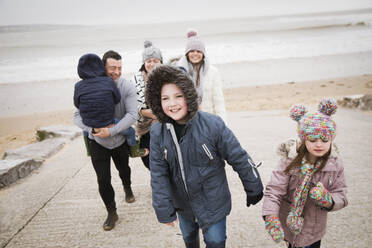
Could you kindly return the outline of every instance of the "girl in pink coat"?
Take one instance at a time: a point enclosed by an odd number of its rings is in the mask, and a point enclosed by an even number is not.
[[[265,228],[276,243],[284,239],[290,248],[298,247],[315,248],[320,247],[321,240],[325,233],[328,211],[335,211],[347,206],[346,187],[342,162],[338,155],[334,140],[336,132],[336,125],[330,116],[335,113],[337,106],[333,99],[324,99],[319,105],[319,111],[314,113],[308,113],[307,109],[300,104],[291,108],[291,118],[298,122],[298,133],[300,141],[290,140],[280,145],[279,152],[282,157],[277,168],[273,170],[271,179],[265,189],[262,215],[265,221]]]

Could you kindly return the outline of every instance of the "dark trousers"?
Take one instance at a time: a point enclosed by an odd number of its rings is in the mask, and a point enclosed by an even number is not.
[[[320,248],[321,242],[321,240],[318,241],[314,243],[309,246],[303,247],[306,248]],[[293,247],[289,244],[288,248],[292,248]],[[298,247],[296,248],[300,248],[302,247]]]
[[[150,149],[150,132],[147,133],[141,136],[140,141],[140,148],[145,148]],[[150,169],[149,160],[149,154],[148,156],[142,157],[141,158],[144,165],[147,169]]]
[[[125,187],[131,186],[131,170],[128,164],[129,159],[128,154],[128,146],[125,141],[121,146],[113,149],[108,149],[104,147],[99,144],[94,140],[89,139],[89,143],[91,155],[92,164],[96,173],[99,190],[100,195],[107,209],[110,210],[110,208],[115,208],[115,193],[111,183],[111,177],[110,162],[112,158],[117,169],[123,185]]]

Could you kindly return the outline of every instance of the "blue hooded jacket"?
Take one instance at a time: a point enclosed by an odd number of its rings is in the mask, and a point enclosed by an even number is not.
[[[105,67],[100,57],[94,54],[85,54],[79,59],[79,63],[77,68],[79,76],[82,80],[75,84],[74,97],[74,106],[79,109],[82,120],[85,125],[94,128],[104,127],[110,124],[114,123],[114,117],[115,105],[120,102],[121,96],[119,91],[114,81],[106,75]]]

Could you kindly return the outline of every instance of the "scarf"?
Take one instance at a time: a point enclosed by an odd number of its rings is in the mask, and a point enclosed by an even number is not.
[[[296,187],[291,205],[289,214],[287,218],[287,225],[293,234],[297,235],[301,233],[304,221],[304,218],[301,216],[305,205],[310,188],[310,182],[314,173],[317,171],[321,164],[321,161],[316,162],[315,166],[307,162],[305,158],[302,159],[301,166],[300,177],[302,177],[302,182]]]

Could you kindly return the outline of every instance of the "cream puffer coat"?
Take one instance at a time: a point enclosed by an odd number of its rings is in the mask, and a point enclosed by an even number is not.
[[[224,97],[223,92],[223,83],[220,74],[218,70],[215,66],[210,65],[207,57],[204,58],[204,66],[207,67],[202,70],[206,72],[202,77],[202,81],[199,87],[202,87],[201,91],[202,98],[202,102],[200,106],[200,110],[220,116],[225,122],[227,121],[226,116],[226,110]],[[186,71],[190,74],[190,71],[192,67],[191,64],[187,60],[186,55],[183,55],[176,64],[176,65]],[[198,94],[200,93],[200,89],[197,89]]]

